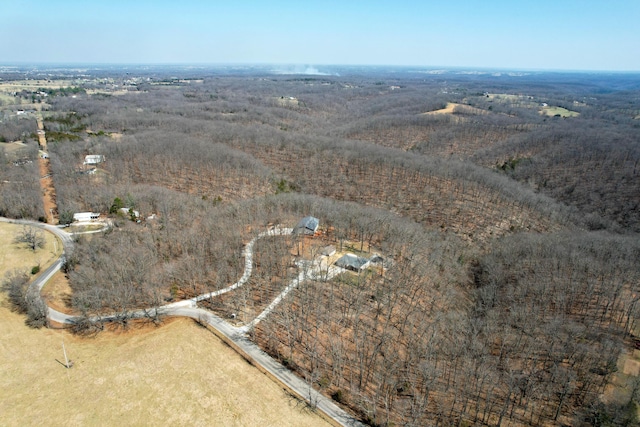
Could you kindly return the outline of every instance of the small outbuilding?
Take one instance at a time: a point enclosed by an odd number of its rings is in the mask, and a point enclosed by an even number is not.
[[[334,255],[336,253],[336,249],[335,246],[330,245],[321,249],[320,254],[323,256],[329,257]]]
[[[308,216],[301,220],[296,226],[293,231],[294,234],[314,235],[317,230],[319,226],[319,221],[316,217]]]
[[[353,254],[347,253],[337,260],[335,263],[336,266],[355,272],[359,272],[365,269],[370,265],[370,261],[367,258],[359,257]]]

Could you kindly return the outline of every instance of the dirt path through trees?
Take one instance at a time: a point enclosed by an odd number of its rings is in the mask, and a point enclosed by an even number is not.
[[[50,162],[48,157],[46,136],[44,129],[43,119],[40,112],[37,116],[37,123],[38,129],[37,133],[41,152],[47,153],[45,156],[41,153],[38,157],[38,160],[40,176],[40,184],[42,192],[43,201],[45,214],[47,219],[50,223],[55,224],[58,222],[58,211],[56,201],[56,195],[51,172]]]

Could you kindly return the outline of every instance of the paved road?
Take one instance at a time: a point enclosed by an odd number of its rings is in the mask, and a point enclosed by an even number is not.
[[[239,281],[227,288],[163,306],[157,309],[160,315],[190,317],[211,327],[217,335],[257,368],[285,386],[291,392],[325,414],[330,420],[342,426],[365,426],[363,424],[336,405],[332,400],[317,392],[314,388],[264,352],[246,336],[246,332],[266,317],[285,296],[290,291],[304,281],[322,276],[331,278],[342,270],[332,266],[326,271],[321,271],[320,264],[301,267],[301,272],[265,310],[249,324],[239,328],[231,325],[219,317],[206,310],[196,307],[197,302],[231,291],[243,285],[250,277],[253,266],[253,247],[258,239],[268,236],[283,236],[292,234],[291,228],[274,228],[259,235],[248,243],[243,252],[245,259],[245,270]],[[44,271],[31,285],[40,291],[44,285],[61,267],[64,262],[65,256],[74,250],[72,235],[54,226],[29,221],[0,218],[1,221],[35,226],[51,231],[62,239],[64,250],[63,255],[51,266]],[[69,315],[48,307],[48,319],[61,324],[75,324],[76,318]],[[146,318],[149,310],[140,310],[133,313],[134,318]],[[107,320],[116,316],[107,316],[102,318]]]
[[[42,288],[55,273],[60,270],[65,261],[67,255],[73,252],[74,247],[74,243],[71,235],[62,230],[58,227],[37,222],[27,220],[11,219],[0,217],[0,222],[12,223],[32,226],[50,231],[61,239],[63,246],[63,254],[53,264],[46,269],[30,284],[30,288],[37,288],[39,293]],[[51,320],[61,323],[70,323],[64,320],[71,317],[48,307],[48,312],[47,317]]]
[[[343,426],[365,426],[363,424],[335,404],[332,400],[317,392],[314,388],[267,354],[241,332],[219,317],[203,309],[186,307],[176,307],[169,309],[165,308],[166,314],[180,316],[190,317],[201,322],[205,322],[215,330],[217,335],[238,352],[253,365],[274,379],[283,384],[293,394],[306,401],[329,417],[335,422]]]

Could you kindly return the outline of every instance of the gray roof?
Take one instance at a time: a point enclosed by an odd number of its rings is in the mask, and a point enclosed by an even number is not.
[[[369,264],[369,260],[365,258],[357,256],[349,253],[344,255],[334,263],[339,267],[351,269],[360,270],[365,267]]]
[[[303,232],[308,234],[309,233],[315,233],[319,225],[319,221],[316,217],[308,216],[299,221],[294,230],[297,233]]]
[[[335,254],[336,250],[335,246],[331,245],[327,246],[325,246],[325,247],[321,249],[321,255],[329,256]]]

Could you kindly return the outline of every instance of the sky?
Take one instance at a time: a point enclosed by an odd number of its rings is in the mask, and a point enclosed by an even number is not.
[[[0,0],[0,64],[24,63],[115,64],[297,64],[307,67],[326,65],[375,65],[478,68],[527,70],[640,71],[640,0],[459,0],[455,1],[407,0],[341,0],[269,0]]]

